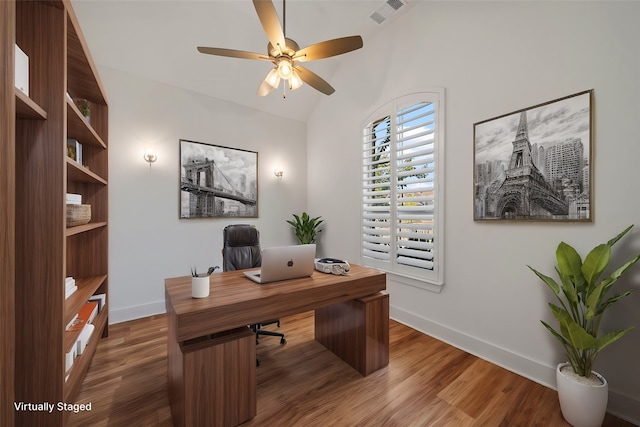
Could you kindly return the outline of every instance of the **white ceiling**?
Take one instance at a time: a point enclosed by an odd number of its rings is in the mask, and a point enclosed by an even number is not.
[[[123,71],[300,121],[306,121],[319,99],[326,96],[306,85],[282,98],[282,87],[266,97],[256,96],[257,88],[271,68],[270,62],[212,56],[198,53],[195,46],[223,47],[266,54],[268,42],[251,0],[71,0],[96,65]],[[301,48],[329,39],[361,34],[365,43],[359,54],[367,50],[367,40],[408,7],[402,8],[382,24],[375,23],[369,16],[384,5],[386,0],[290,0],[286,2],[286,36],[295,40]],[[306,63],[307,67],[329,82],[341,59],[354,53]],[[274,5],[282,21],[282,0],[275,0]],[[334,85],[337,93],[342,89]]]

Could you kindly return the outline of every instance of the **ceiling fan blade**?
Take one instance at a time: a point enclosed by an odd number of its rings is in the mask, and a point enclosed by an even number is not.
[[[262,54],[232,49],[219,48],[205,47],[198,46],[197,49],[200,53],[221,56],[238,58],[247,59],[270,60],[269,57]]]
[[[310,86],[319,91],[327,95],[330,95],[336,91],[330,84],[313,72],[308,69],[301,66],[295,66],[294,68],[298,73],[301,79]]]
[[[263,80],[258,89],[257,94],[259,96],[265,96],[269,94],[274,88],[264,80]]]
[[[301,62],[321,59],[346,53],[363,47],[363,42],[361,36],[351,36],[329,40],[311,45],[296,52],[294,59]]]
[[[274,47],[279,45],[283,49],[285,46],[285,36],[276,11],[274,6],[271,0],[253,0],[253,3],[258,16],[265,32],[269,40]]]

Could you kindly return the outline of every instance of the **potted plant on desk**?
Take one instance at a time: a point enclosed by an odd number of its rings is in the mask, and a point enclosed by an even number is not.
[[[600,335],[599,330],[604,312],[619,300],[629,295],[634,290],[628,290],[611,297],[606,296],[617,279],[640,259],[640,255],[629,260],[601,281],[600,277],[609,264],[612,246],[633,228],[633,224],[615,237],[591,250],[583,261],[575,249],[562,241],[556,251],[557,266],[556,271],[561,281],[560,285],[553,279],[528,266],[554,293],[561,306],[549,303],[549,307],[560,326],[560,333],[544,321],[540,321],[564,347],[568,362],[559,364],[556,369],[557,388],[563,417],[575,427],[601,426],[606,412],[608,396],[608,384],[605,378],[593,370],[593,365],[599,352],[626,334],[632,327]]]
[[[217,269],[219,269],[219,266],[213,266],[215,267],[210,267],[206,273],[197,273],[197,267],[191,268],[192,284],[192,298],[204,298],[209,296],[210,288],[210,280],[209,276]]]

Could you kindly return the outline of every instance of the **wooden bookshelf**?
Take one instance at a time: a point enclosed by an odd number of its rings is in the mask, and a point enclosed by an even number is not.
[[[0,81],[1,133],[0,195],[3,203],[0,212],[0,238],[2,321],[2,385],[0,426],[35,425],[62,426],[69,414],[57,411],[14,411],[13,402],[74,402],[101,336],[108,335],[108,104],[106,95],[69,0],[20,1],[0,0],[0,53],[3,74],[12,78]],[[95,329],[86,349],[76,360],[67,376],[65,372],[65,355],[77,339],[77,333],[66,332],[66,325],[93,294],[107,294],[107,302],[93,322]],[[83,203],[91,205],[92,217],[88,224],[66,228],[66,193],[82,194]],[[14,42],[29,56],[29,96],[14,88]],[[75,139],[82,144],[82,164],[67,158],[67,138]],[[79,98],[88,100],[91,108],[90,121],[84,118],[72,100]],[[74,277],[79,290],[65,299],[65,277]]]

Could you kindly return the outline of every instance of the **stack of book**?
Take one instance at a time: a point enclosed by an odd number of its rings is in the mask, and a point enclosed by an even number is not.
[[[67,377],[74,362],[75,358],[83,353],[95,328],[92,322],[98,314],[100,302],[98,301],[88,301],[74,318],[67,326],[67,331],[80,331],[76,343],[66,355],[66,369]]]
[[[69,205],[81,205],[82,203],[82,194],[66,193],[66,204]]]
[[[78,289],[74,278],[72,277],[67,277],[65,280],[65,299],[69,298],[74,292]]]

